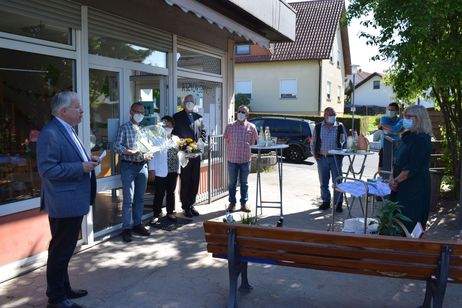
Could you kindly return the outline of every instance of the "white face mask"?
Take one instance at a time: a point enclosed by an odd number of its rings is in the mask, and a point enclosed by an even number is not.
[[[336,120],[336,116],[328,116],[327,122],[331,124],[335,123]]]
[[[188,101],[187,103],[186,101],[185,108],[189,111],[193,111],[195,104],[192,102]]]
[[[237,119],[242,122],[246,119],[246,114],[240,113],[237,114]]]
[[[163,127],[166,134],[169,135],[172,133],[173,129],[174,128],[167,127]]]
[[[140,113],[135,113],[133,116],[133,120],[138,123],[139,123],[144,119],[144,115]]]

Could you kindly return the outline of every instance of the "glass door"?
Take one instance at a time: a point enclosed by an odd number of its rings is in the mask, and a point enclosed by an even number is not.
[[[115,175],[119,175],[118,164],[118,157],[113,150],[113,143],[117,135],[117,132],[120,125],[120,88],[121,72],[109,70],[91,68],[89,71],[90,107],[90,127],[91,131],[90,140],[91,154],[99,156],[106,150],[106,155],[103,159],[100,166],[96,169],[98,184],[98,191],[93,209],[93,229],[95,233],[121,223],[121,189],[117,189],[120,185],[120,179]]]

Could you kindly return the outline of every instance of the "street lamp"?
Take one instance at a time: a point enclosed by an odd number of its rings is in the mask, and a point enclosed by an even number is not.
[[[360,66],[358,65],[353,64],[351,65],[352,77],[352,82],[353,80],[352,89],[351,105],[352,119],[352,132],[354,135],[354,122],[355,106],[355,76]]]

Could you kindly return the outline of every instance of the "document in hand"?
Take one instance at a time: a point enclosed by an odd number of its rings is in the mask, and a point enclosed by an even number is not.
[[[424,233],[423,227],[422,226],[420,222],[417,222],[417,223],[414,228],[412,232],[411,233],[411,237],[413,238],[417,238],[417,239],[422,237]]]

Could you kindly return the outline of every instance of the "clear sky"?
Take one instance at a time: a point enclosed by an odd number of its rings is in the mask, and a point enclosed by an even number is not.
[[[391,66],[388,62],[378,61],[372,61],[370,58],[378,54],[378,48],[374,46],[366,45],[366,38],[360,38],[359,35],[361,31],[365,31],[370,33],[372,31],[360,25],[359,19],[354,19],[348,27],[350,48],[351,60],[352,64],[358,64],[362,70],[370,73],[377,72],[382,73]],[[350,1],[346,0],[346,5],[347,7]]]

